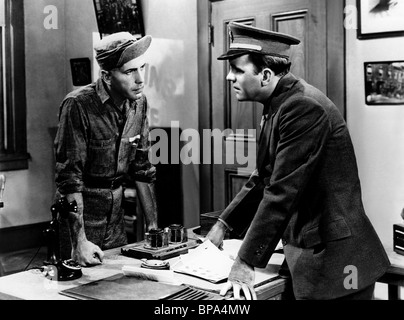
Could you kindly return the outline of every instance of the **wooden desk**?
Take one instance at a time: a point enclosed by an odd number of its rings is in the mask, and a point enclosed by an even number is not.
[[[82,269],[84,275],[80,278],[75,280],[63,282],[48,280],[38,269],[34,269],[2,277],[0,277],[0,299],[6,300],[13,299],[36,300],[73,300],[75,299],[59,294],[60,291],[105,278],[122,272],[122,266],[129,265],[140,266],[141,261],[133,258],[123,256],[120,252],[120,248],[105,251],[105,257],[102,265]],[[266,270],[274,274],[271,278],[267,279],[267,282],[259,285],[256,289],[258,299],[281,299],[287,291],[287,282],[276,275],[283,258],[283,255],[278,254],[274,257],[273,264],[269,264]],[[194,277],[179,274],[175,274],[179,281],[196,287],[201,288],[201,282],[207,282]],[[215,285],[218,293],[222,284]],[[175,263],[174,259],[180,259],[177,257],[170,259],[170,263]]]
[[[139,266],[141,261],[120,255],[120,248],[105,251],[105,258],[103,264],[89,268],[83,268],[83,275],[80,279],[64,282],[53,281],[46,278],[39,270],[35,269],[17,273],[8,276],[0,277],[0,299],[5,300],[13,299],[36,300],[74,300],[72,298],[59,294],[60,291],[105,278],[120,273],[123,265],[132,265]],[[404,287],[404,256],[394,252],[392,248],[385,246],[391,265],[387,272],[377,282],[388,284],[388,296],[389,300],[399,300],[400,296],[399,293],[400,287]],[[255,288],[259,300],[276,299],[288,299],[291,294],[291,287],[289,282],[274,275],[267,283],[263,283]],[[192,277],[178,274],[179,279],[183,279],[185,283],[198,286],[198,281],[204,280],[196,280]],[[281,263],[280,254],[271,268],[277,273],[278,265]]]
[[[391,246],[385,246],[385,249],[390,261],[391,265],[386,273],[377,281],[381,283],[386,283],[388,286],[388,300],[400,300],[400,287],[404,287],[404,256],[396,253]]]

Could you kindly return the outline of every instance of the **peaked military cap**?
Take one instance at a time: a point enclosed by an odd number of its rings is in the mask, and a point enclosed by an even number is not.
[[[108,71],[120,67],[129,61],[138,57],[145,53],[151,44],[152,38],[151,36],[147,35],[138,40],[133,35],[128,32],[117,32],[101,39],[94,47],[96,54],[96,59],[101,68]]]
[[[265,55],[269,55],[286,58],[290,58],[290,51],[291,45],[296,45],[300,43],[300,40],[287,34],[271,31],[234,22],[230,22],[229,25],[230,47],[227,52],[218,57],[218,60],[223,60],[232,59],[242,55],[254,52]]]

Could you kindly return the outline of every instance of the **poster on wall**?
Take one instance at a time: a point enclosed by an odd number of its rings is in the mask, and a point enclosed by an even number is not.
[[[357,37],[360,39],[367,39],[398,36],[404,36],[404,1],[400,0],[357,0],[358,16],[358,20],[359,24]]]
[[[75,59],[70,59],[70,61],[72,76],[73,85],[76,86],[83,86],[91,83],[92,79],[91,74],[91,62],[89,58],[73,58]]]
[[[129,32],[137,38],[145,36],[142,12],[141,1],[139,0],[93,0],[100,37],[117,32],[125,31]]]
[[[365,74],[365,99],[367,105],[391,105],[404,104],[404,61],[379,61],[377,62],[365,62],[364,66]]]

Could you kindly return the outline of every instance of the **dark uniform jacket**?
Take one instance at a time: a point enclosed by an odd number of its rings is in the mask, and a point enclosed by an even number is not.
[[[361,189],[354,149],[344,120],[335,105],[320,91],[289,73],[280,80],[267,106],[267,118],[260,137],[257,161],[257,169],[246,184],[220,216],[237,234],[242,235],[246,232],[239,254],[240,258],[256,267],[265,267],[281,238],[285,255],[290,270],[295,296],[299,299],[329,299],[351,294],[356,288],[360,290],[375,282],[385,272],[389,265],[389,260],[379,239],[364,210],[361,195]]]

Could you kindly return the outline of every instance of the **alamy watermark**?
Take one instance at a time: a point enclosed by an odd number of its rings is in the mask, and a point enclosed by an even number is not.
[[[54,5],[48,5],[44,7],[44,11],[43,11],[46,16],[45,16],[43,24],[45,29],[49,30],[52,29],[58,29],[58,10],[56,6]]]
[[[172,133],[168,134],[166,130],[157,128],[150,131],[150,140],[154,143],[149,151],[149,161],[153,164],[177,164],[181,163],[185,165],[192,164],[218,164],[237,165],[244,166],[238,170],[253,171],[256,164],[256,129],[237,129],[235,132],[229,128],[222,131],[219,129],[202,129],[202,137],[196,129],[186,129],[180,132],[178,121],[172,121],[170,129]]]
[[[348,30],[354,30],[358,29],[358,10],[356,5],[346,5],[344,9],[345,16],[344,23],[344,28]]]
[[[358,271],[356,266],[352,265],[347,265],[344,269],[344,274],[349,274],[345,277],[343,285],[345,289],[350,290],[354,289],[358,289]]]
[[[44,7],[43,14],[44,12],[45,16],[43,23],[45,29],[49,30],[54,29],[58,29],[58,8],[54,5],[48,5]],[[349,30],[358,28],[358,21],[357,17],[358,10],[356,5],[347,5],[344,9],[345,16],[344,23],[344,27]]]

